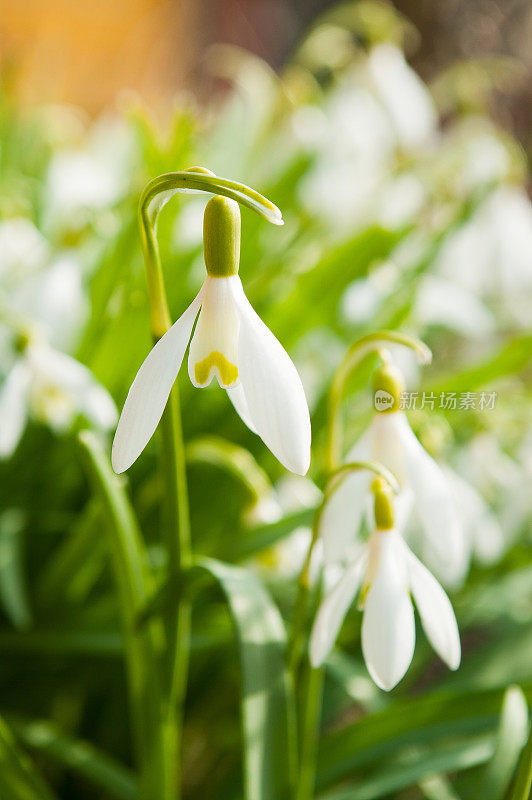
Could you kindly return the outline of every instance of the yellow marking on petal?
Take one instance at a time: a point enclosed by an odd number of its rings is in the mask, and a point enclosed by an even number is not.
[[[212,369],[217,368],[222,382],[226,387],[234,383],[238,378],[238,370],[237,366],[228,361],[224,355],[217,351],[212,351],[205,359],[195,364],[194,371],[196,382],[201,385],[207,384]]]
[[[357,605],[357,610],[362,611],[364,610],[367,596],[369,592],[370,586],[370,582],[365,582],[360,591],[358,600]]]

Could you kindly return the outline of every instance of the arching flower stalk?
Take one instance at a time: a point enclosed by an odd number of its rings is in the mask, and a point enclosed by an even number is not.
[[[285,350],[257,315],[246,297],[238,274],[240,250],[240,213],[237,201],[216,195],[206,206],[204,220],[204,251],[207,276],[198,294],[182,315],[155,345],[138,372],[127,397],[113,444],[112,464],[116,472],[123,472],[133,463],[149,441],[160,419],[190,341],[188,368],[190,380],[198,389],[208,386],[214,377],[227,392],[237,412],[248,427],[260,436],[272,452],[287,469],[302,475],[307,472],[310,461],[310,421],[307,403],[299,375]]]
[[[306,473],[310,459],[310,425],[308,409],[301,382],[288,355],[252,309],[245,296],[238,275],[240,247],[240,202],[274,225],[283,225],[280,209],[256,191],[240,183],[218,177],[209,170],[197,167],[159,176],[146,185],[139,202],[139,219],[147,278],[153,348],[140,369],[130,389],[115,436],[111,463],[117,472],[125,471],[141,453],[161,421],[161,465],[164,472],[166,517],[163,531],[168,559],[167,584],[182,587],[192,560],[185,452],[176,379],[190,338],[189,374],[195,387],[207,386],[214,376],[226,390],[245,423],[258,433],[283,464],[297,472]],[[207,193],[216,195],[207,205],[204,221],[204,246],[207,277],[197,296],[173,326],[171,322],[156,234],[158,214],[170,197],[179,192]],[[160,781],[166,797],[180,798],[181,740],[190,646],[191,601],[186,592],[181,592],[176,604],[169,604],[165,614],[166,637],[164,685],[168,695],[159,719],[162,737]],[[192,331],[199,313],[194,336]]]
[[[457,669],[460,662],[460,641],[455,617],[449,599],[435,578],[410,550],[400,535],[394,516],[393,503],[389,492],[380,479],[373,484],[375,526],[368,541],[347,566],[342,577],[321,604],[312,630],[310,642],[310,657],[313,668],[321,666],[333,647],[348,609],[359,595],[358,608],[363,611],[362,634],[362,650],[367,667],[375,683],[383,689],[390,690],[401,680],[411,663],[415,645],[415,626],[412,596],[419,613],[424,630],[434,649],[451,669]]]
[[[414,434],[401,407],[400,399],[405,387],[401,374],[391,361],[389,353],[382,349],[382,341],[379,350],[383,363],[374,373],[373,386],[377,409],[370,425],[346,456],[347,461],[369,459],[385,465],[397,478],[401,486],[401,501],[398,512],[407,520],[414,510],[420,522],[423,534],[423,550],[438,567],[438,573],[447,583],[454,584],[461,580],[467,567],[467,550],[450,485],[444,473],[422,446]],[[368,477],[362,474],[353,474],[346,479],[334,495],[321,518],[320,533],[323,538],[325,561],[335,563],[348,557],[350,548],[356,542],[362,520],[366,513],[370,496]]]

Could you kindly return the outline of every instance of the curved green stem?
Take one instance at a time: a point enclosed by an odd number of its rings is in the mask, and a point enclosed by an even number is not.
[[[328,401],[328,429],[326,453],[326,467],[328,471],[334,470],[341,461],[342,416],[341,415],[345,386],[349,378],[366,356],[373,352],[383,351],[388,344],[399,344],[410,348],[416,353],[421,364],[429,364],[432,358],[431,350],[420,340],[405,334],[384,330],[369,334],[354,342],[348,350],[333,376]]]
[[[395,493],[400,488],[394,475],[382,465],[371,461],[357,461],[340,466],[342,449],[341,407],[347,380],[365,357],[373,352],[379,353],[382,358],[386,358],[385,346],[391,343],[404,345],[414,350],[422,363],[430,363],[432,353],[421,341],[404,334],[387,331],[379,331],[361,338],[350,347],[334,375],[329,396],[329,411],[325,462],[329,474],[322,501],[314,516],[312,537],[305,561],[299,577],[298,590],[294,607],[292,634],[288,651],[288,667],[294,683],[298,681],[305,636],[310,588],[309,575],[313,552],[318,539],[321,516],[328,501],[347,475],[356,470],[367,469],[389,484]],[[295,800],[312,800],[314,789],[323,681],[323,668],[314,669],[306,661],[306,685],[301,733],[299,776]]]
[[[302,722],[301,744],[299,778],[296,791],[295,800],[312,800],[314,793],[315,777],[322,703],[324,673],[324,669],[322,667],[315,669],[309,667],[307,679],[306,694],[307,699]]]
[[[400,488],[397,480],[391,471],[382,465],[376,462],[362,460],[347,463],[334,471],[328,478],[321,503],[318,507],[314,516],[311,541],[298,580],[298,589],[293,614],[292,633],[288,648],[288,666],[291,673],[295,676],[299,668],[305,635],[305,628],[310,587],[310,568],[314,549],[319,537],[319,528],[322,514],[330,498],[338,489],[347,475],[355,471],[368,470],[388,483],[395,494]]]
[[[136,622],[137,615],[153,591],[153,580],[143,540],[122,481],[112,472],[108,459],[94,434],[84,430],[79,435],[80,452],[89,478],[105,513],[111,559],[119,594],[124,636],[124,645],[133,731],[140,771],[139,798],[149,800],[155,796],[163,800],[173,800],[174,796],[169,778],[168,738],[165,725],[160,723],[163,699],[159,667],[159,654],[162,630],[159,621],[152,619],[141,631]]]
[[[400,486],[398,481],[394,474],[387,468],[383,465],[377,462],[362,460],[360,461],[348,462],[337,469],[329,476],[324,493],[323,505],[326,505],[332,495],[339,487],[348,474],[356,471],[365,470],[372,472],[378,477],[383,478],[396,495],[400,490]]]
[[[348,463],[334,470],[327,480],[321,504],[316,511],[313,522],[312,537],[303,567],[298,580],[298,590],[294,607],[292,633],[288,650],[288,666],[292,681],[297,685],[304,646],[310,588],[310,568],[314,549],[318,540],[321,517],[325,508],[331,497],[338,489],[346,477],[354,471],[368,470],[386,482],[396,494],[400,489],[398,481],[390,470],[376,462],[360,460]],[[323,677],[323,668],[314,669],[307,663],[307,671],[304,709],[301,730],[299,774],[295,800],[312,800],[314,788],[322,695]]]
[[[155,343],[169,329],[171,322],[156,234],[158,214],[166,203],[178,191],[196,191],[223,195],[244,204],[277,226],[283,224],[281,212],[275,205],[251,188],[239,183],[218,177],[208,170],[195,167],[188,170],[161,175],[149,182],[141,195],[139,205],[139,222],[146,269],[150,312],[151,331]],[[166,487],[166,515],[165,534],[168,557],[168,582],[180,586],[184,574],[191,566],[190,522],[185,453],[177,381],[172,390],[161,420],[162,448],[162,464]],[[168,677],[168,702],[163,722],[167,745],[165,782],[171,787],[170,794],[173,800],[180,796],[180,753],[190,645],[190,603],[185,593],[181,593],[178,603],[167,610],[167,631],[168,645],[166,662]]]

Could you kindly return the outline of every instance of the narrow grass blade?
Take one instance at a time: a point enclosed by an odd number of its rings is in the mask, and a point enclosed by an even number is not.
[[[11,731],[4,720],[0,718],[0,796],[6,800],[55,800],[55,796],[36,770],[29,757],[20,749],[13,736]]]
[[[475,735],[496,730],[503,695],[498,689],[476,693],[431,695],[417,698],[415,704],[408,700],[397,702],[381,712],[358,720],[325,738],[320,749],[318,772],[318,784],[323,789],[335,782],[351,777],[355,771],[377,764],[394,755],[400,747],[421,747],[433,742],[434,748],[442,741],[467,735]]]
[[[94,786],[119,800],[137,800],[137,787],[133,776],[127,769],[86,741],[78,740],[64,734],[51,723],[43,720],[32,721],[18,720],[10,720],[11,727],[23,743],[29,748],[43,754],[50,759],[81,775]]]
[[[256,576],[247,570],[210,559],[202,559],[197,565],[209,572],[218,582],[227,599],[238,639],[242,677],[242,721],[244,756],[244,800],[282,800],[289,796],[295,759],[292,755],[296,744],[293,729],[295,714],[285,663],[286,634],[280,613],[267,592]]]
[[[22,630],[30,625],[32,616],[30,607],[23,563],[23,514],[16,509],[10,509],[0,515],[0,599],[2,606],[14,627]]]
[[[159,621],[155,619],[139,631],[137,617],[152,592],[152,578],[145,549],[136,520],[125,490],[124,481],[112,472],[109,459],[94,435],[84,430],[79,436],[81,451],[89,478],[106,514],[109,547],[117,583],[124,631],[124,643],[136,747],[141,773],[141,797],[159,796],[166,799],[165,788],[169,773],[168,761],[174,763],[177,757],[172,736],[172,726],[164,726],[160,669],[158,655],[162,632]]]
[[[405,757],[376,770],[374,774],[355,783],[352,787],[348,787],[319,796],[319,800],[378,800],[400,790],[414,785],[435,774],[465,770],[487,761],[492,751],[492,743],[484,737],[470,742],[442,746],[436,750],[421,750],[417,752],[409,752]]]
[[[505,794],[517,765],[521,751],[526,741],[528,728],[528,712],[526,699],[518,686],[512,686],[505,692],[497,737],[495,752],[486,769],[482,794],[483,800],[502,800]]]
[[[187,445],[186,454],[188,463],[204,463],[225,471],[231,474],[242,483],[249,493],[251,503],[255,503],[272,491],[271,483],[267,475],[262,469],[248,450],[224,439],[216,436],[205,436],[194,440]]]
[[[525,748],[522,755],[513,791],[510,796],[510,800],[529,800],[532,789],[532,731],[531,731]]]

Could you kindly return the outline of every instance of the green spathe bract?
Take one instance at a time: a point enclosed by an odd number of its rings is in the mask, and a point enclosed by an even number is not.
[[[400,407],[401,396],[405,389],[404,381],[400,370],[392,364],[386,362],[376,369],[373,375],[373,390],[376,397],[378,392],[383,392],[387,394],[392,401],[388,408],[378,409],[380,413],[388,413],[397,411]]]
[[[216,194],[207,204],[204,214],[203,229],[204,257],[208,274],[212,277],[226,277],[238,274],[240,254],[241,220],[239,206],[236,201]]]

